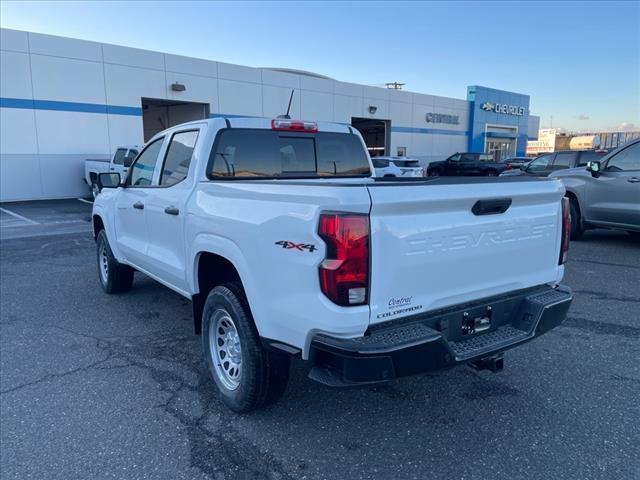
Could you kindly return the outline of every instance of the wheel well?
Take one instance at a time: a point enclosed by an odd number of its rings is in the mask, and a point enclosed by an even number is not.
[[[194,328],[196,334],[201,334],[201,325],[202,313],[206,299],[210,291],[217,286],[225,283],[234,282],[241,282],[239,274],[234,265],[227,259],[219,255],[208,252],[201,252],[197,262],[197,285],[198,293],[193,296],[193,306]]]
[[[570,201],[574,202],[579,214],[581,215],[581,211],[579,202],[576,195],[572,192],[568,191],[566,191],[565,194],[566,197],[570,199]]]
[[[94,239],[97,239],[97,237],[100,231],[104,229],[104,224],[100,216],[98,215],[94,215],[92,219],[94,236]]]
[[[90,172],[89,175],[89,177],[92,182],[97,180],[97,174],[94,172]]]

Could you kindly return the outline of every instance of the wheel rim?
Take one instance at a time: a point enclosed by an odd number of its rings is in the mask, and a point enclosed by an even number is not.
[[[107,249],[106,243],[102,242],[99,252],[98,258],[100,278],[102,283],[106,285],[108,281],[109,269]]]
[[[435,170],[430,173],[430,176],[440,176],[440,172],[437,170]]]
[[[240,381],[242,369],[242,352],[240,339],[236,326],[228,312],[222,309],[214,311],[209,332],[209,340],[210,352],[215,373],[219,381],[229,390],[234,390],[238,388]]]
[[[97,197],[100,192],[98,185],[95,183],[93,183],[92,186],[92,194],[95,200],[96,196]]]

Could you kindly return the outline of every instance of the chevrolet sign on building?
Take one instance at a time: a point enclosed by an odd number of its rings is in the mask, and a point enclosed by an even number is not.
[[[485,111],[506,114],[522,116],[526,113],[526,108],[522,106],[511,105],[503,104],[494,104],[490,102],[484,102],[480,107]]]

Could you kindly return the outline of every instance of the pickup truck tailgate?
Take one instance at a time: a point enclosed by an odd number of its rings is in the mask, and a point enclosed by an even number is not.
[[[549,180],[515,181],[472,179],[440,179],[412,184],[393,182],[382,182],[368,187],[372,203],[370,215],[371,229],[371,290],[370,295],[371,323],[377,323],[547,283],[558,282],[564,269],[558,265],[562,216],[561,200],[565,190],[560,182]]]

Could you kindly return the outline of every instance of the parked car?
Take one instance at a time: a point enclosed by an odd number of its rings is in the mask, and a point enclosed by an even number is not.
[[[419,160],[406,157],[387,157],[382,156],[378,157],[373,157],[372,161],[374,168],[376,177],[424,177],[424,170],[420,164]]]
[[[475,153],[465,152],[452,155],[443,161],[431,162],[427,170],[428,176],[497,176],[502,172],[511,167],[503,162],[496,162],[492,154],[486,153]]]
[[[523,165],[527,164],[533,160],[533,157],[509,157],[504,160],[504,163],[509,165],[512,168],[519,168]]]
[[[142,147],[138,145],[132,145],[130,146],[122,146],[117,148],[111,160],[95,159],[89,159],[85,160],[85,170],[84,181],[90,186],[93,197],[97,196],[99,189],[97,183],[98,174],[105,172],[118,172],[123,178],[126,176],[128,169],[136,156]]]
[[[589,161],[597,160],[602,158],[607,154],[607,150],[564,150],[545,154],[539,156],[519,168],[513,168],[502,173],[501,176],[524,175],[540,177],[547,176],[554,171],[582,166],[586,166]]]
[[[635,140],[603,157],[591,161],[585,166],[553,172],[550,177],[561,179],[566,189],[566,196],[570,199],[571,213],[571,238],[576,239],[581,237],[586,229],[597,227],[626,230],[635,238],[640,239],[640,140]]]
[[[155,135],[139,154],[123,182],[119,173],[100,173],[98,180],[102,191],[93,204],[92,220],[97,246],[98,280],[106,293],[124,292],[132,288],[134,271],[144,273],[192,301],[195,331],[202,334],[203,350],[213,381],[226,406],[243,413],[275,401],[284,391],[288,377],[290,357],[298,357],[310,364],[310,379],[333,387],[368,386],[385,383],[394,378],[464,364],[496,372],[502,368],[504,351],[528,341],[557,326],[564,319],[573,295],[568,288],[560,285],[568,248],[569,204],[560,181],[532,181],[525,179],[375,178],[362,137],[356,130],[341,124],[258,118],[215,118],[178,125]]]

